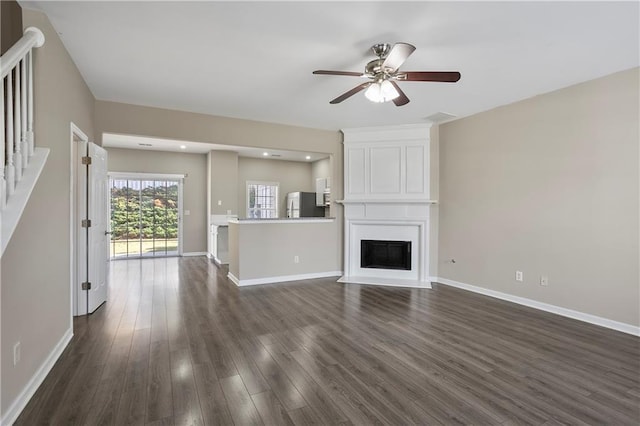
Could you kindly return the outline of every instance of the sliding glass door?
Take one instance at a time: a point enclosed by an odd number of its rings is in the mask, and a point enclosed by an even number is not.
[[[112,259],[145,257],[176,256],[181,252],[179,247],[181,191],[182,180],[178,179],[154,178],[110,177],[111,199],[111,230],[110,253]]]

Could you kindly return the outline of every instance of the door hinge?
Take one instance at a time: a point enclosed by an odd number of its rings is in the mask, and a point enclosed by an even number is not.
[[[91,282],[83,282],[82,285],[82,290],[91,290]]]
[[[87,228],[92,226],[91,220],[89,219],[84,219],[81,221],[81,225],[83,228]]]
[[[92,160],[91,157],[87,156],[83,156],[82,159],[82,164],[84,165],[88,165],[92,164]]]

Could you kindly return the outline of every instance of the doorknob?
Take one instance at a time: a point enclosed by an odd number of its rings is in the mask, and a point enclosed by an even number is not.
[[[104,235],[108,235],[112,233],[111,231],[106,231],[105,230]]]

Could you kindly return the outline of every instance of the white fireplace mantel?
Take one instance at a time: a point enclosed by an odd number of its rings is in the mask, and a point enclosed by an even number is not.
[[[431,288],[429,277],[430,211],[437,203],[430,195],[430,124],[420,125],[390,126],[343,130],[344,138],[344,199],[338,202],[344,205],[345,223],[344,275],[339,282],[425,288]],[[411,242],[411,270],[367,268],[361,266],[361,242],[365,239]]]

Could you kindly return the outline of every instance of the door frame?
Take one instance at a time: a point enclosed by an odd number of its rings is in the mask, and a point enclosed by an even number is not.
[[[154,180],[178,180],[178,255],[179,257],[183,256],[183,231],[184,215],[183,206],[184,208],[183,195],[184,180],[187,174],[148,173],[146,172],[108,172],[109,182],[111,179]],[[109,208],[111,205],[111,196],[109,196]],[[111,230],[109,220],[109,232]]]
[[[72,122],[70,124],[70,220],[69,224],[70,238],[70,326],[73,327],[73,317],[81,315],[78,311],[78,293],[77,289],[78,277],[78,244],[77,240],[79,235],[80,222],[78,214],[78,204],[80,200],[78,198],[79,172],[79,164],[78,160],[79,150],[79,143],[89,143],[89,138],[77,125]]]

